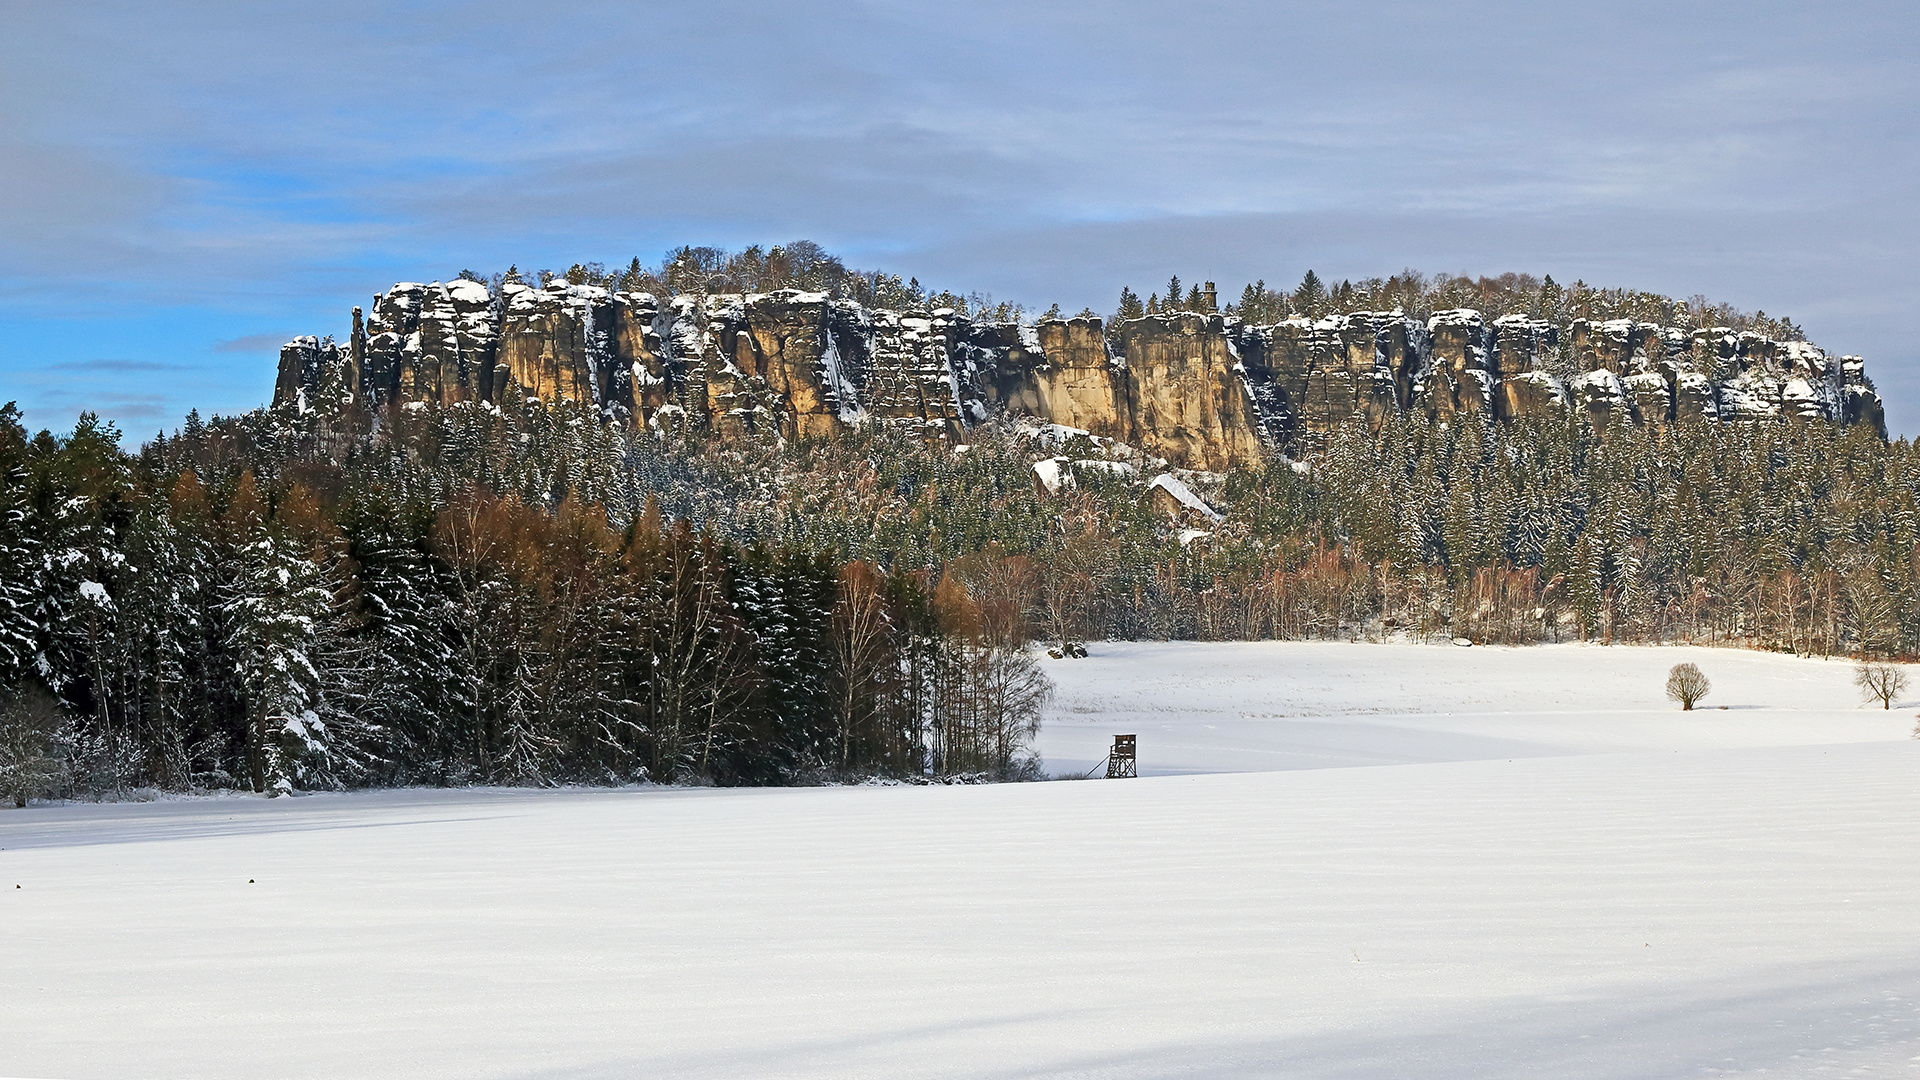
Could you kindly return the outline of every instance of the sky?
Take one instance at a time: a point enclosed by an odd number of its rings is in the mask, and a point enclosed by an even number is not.
[[[395,281],[658,258],[681,243],[731,248],[812,238],[854,265],[1038,307],[1113,309],[1123,284],[1145,293],[1175,273],[1237,296],[1243,283],[1386,276],[1404,268],[1479,275],[1516,271],[1708,299],[1791,318],[1828,351],[1865,355],[1896,435],[1920,435],[1920,349],[1913,330],[1920,287],[1920,19],[1903,3],[1537,3],[769,3],[223,2],[55,4],[0,0],[0,402],[17,398],[31,426],[70,427],[79,410],[95,410],[141,442],[187,413],[238,413],[270,399],[279,343],[300,333],[346,335],[350,309]]]

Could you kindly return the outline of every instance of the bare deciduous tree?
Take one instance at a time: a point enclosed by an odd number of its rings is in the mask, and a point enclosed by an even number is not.
[[[1711,688],[1710,681],[1696,665],[1689,662],[1675,665],[1671,668],[1665,689],[1667,698],[1680,702],[1684,711],[1690,711],[1696,702],[1708,695]]]
[[[856,746],[862,739],[871,736],[887,652],[888,623],[883,577],[877,569],[856,559],[841,568],[839,596],[834,612],[836,655],[840,667],[841,687],[837,767],[844,771],[851,767]]]
[[[1904,668],[1896,664],[1863,662],[1855,667],[1854,684],[1861,692],[1865,700],[1879,700],[1885,709],[1890,710],[1892,701],[1907,688],[1908,680]]]

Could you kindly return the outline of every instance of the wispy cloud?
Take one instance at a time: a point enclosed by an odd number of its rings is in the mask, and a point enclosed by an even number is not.
[[[278,352],[280,347],[295,336],[295,334],[274,332],[248,335],[219,342],[212,347],[214,352],[229,353],[243,353]]]
[[[58,361],[41,365],[34,370],[50,373],[90,373],[174,372],[181,369],[181,365],[157,361],[110,358],[90,358]]]
[[[93,388],[53,388],[39,395],[34,404],[32,420],[37,423],[53,425],[68,423],[82,411],[92,412],[126,430],[133,424],[146,425],[178,417],[167,394],[132,391],[104,390]]]

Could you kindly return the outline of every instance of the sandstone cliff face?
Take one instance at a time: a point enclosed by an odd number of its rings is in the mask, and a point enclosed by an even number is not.
[[[652,295],[641,293],[619,293],[612,297],[612,323],[609,342],[612,352],[612,373],[608,395],[614,402],[629,405],[632,415],[650,416],[673,401],[674,386],[685,381],[670,367],[660,331],[666,327],[658,303]]]
[[[275,404],[291,403],[303,411],[328,405],[335,407],[350,406],[354,400],[350,389],[358,385],[357,369],[352,366],[351,354],[342,349],[329,338],[323,340],[312,336],[302,336],[282,345],[274,394]]]
[[[1432,342],[1430,354],[1415,387],[1414,402],[1442,417],[1492,415],[1498,372],[1494,365],[1494,333],[1476,310],[1462,309],[1438,312],[1429,319],[1427,329]]]
[[[928,439],[962,441],[970,428],[999,415],[1027,416],[1123,441],[1187,467],[1220,470],[1278,449],[1303,445],[1356,418],[1374,426],[1398,412],[1422,412],[1453,422],[1488,422],[1583,412],[1594,425],[1793,420],[1868,424],[1884,431],[1881,403],[1858,357],[1833,357],[1814,346],[1721,329],[1686,330],[1622,320],[1561,326],[1516,315],[1490,321],[1470,308],[1439,312],[1422,321],[1393,310],[1251,326],[1217,314],[1167,313],[1106,325],[1095,317],[1029,325],[976,324],[953,309],[896,313],[801,291],[665,299],[557,281],[541,289],[510,283],[495,296],[477,282],[398,284],[354,314],[348,346],[306,336],[283,347],[274,401],[306,408],[373,413],[390,404],[567,400],[591,406],[611,420],[656,426],[697,424],[727,435],[817,436],[851,425],[878,423],[910,428]]]
[[[1297,317],[1269,327],[1239,327],[1234,335],[1258,403],[1273,416],[1262,424],[1269,441],[1286,442],[1304,432],[1325,432],[1359,413],[1374,422],[1406,405],[1415,375],[1409,362],[1409,328],[1383,316],[1363,312],[1313,321]]]
[[[1117,328],[1124,357],[1131,443],[1160,456],[1198,468],[1222,470],[1237,462],[1257,461],[1263,452],[1262,419],[1237,349],[1227,335],[1222,316],[1184,313],[1126,321]]]
[[[1082,428],[1095,435],[1131,442],[1135,436],[1134,413],[1126,367],[1109,354],[1105,333],[1099,320],[1076,319],[1069,321],[1049,321],[1038,327],[1038,362],[1027,373],[1033,391],[1024,397],[1033,403],[1030,414],[1069,427]]]
[[[555,283],[544,289],[509,284],[500,291],[503,315],[498,341],[499,369],[505,384],[494,387],[494,393],[503,395],[508,389],[544,401],[570,400],[600,404],[608,401],[608,388],[615,362],[612,347],[614,316],[612,298],[603,288]]]
[[[485,286],[467,280],[446,284],[400,283],[375,298],[363,328],[354,338],[360,377],[370,395],[368,403],[376,405],[392,401],[429,401],[443,403],[488,399],[493,392],[495,356],[501,333],[494,302]]]
[[[1508,315],[1495,320],[1492,329],[1493,355],[1491,370],[1499,374],[1494,391],[1494,415],[1500,419],[1546,415],[1550,410],[1565,410],[1570,400],[1566,384],[1544,366],[1560,341],[1559,328],[1551,323],[1518,315]]]
[[[951,309],[923,312],[862,311],[854,304],[839,305],[833,342],[840,359],[841,394],[847,399],[849,422],[868,414],[880,421],[918,428],[926,437],[963,441],[964,429],[987,418],[984,408],[977,405],[981,392],[970,376],[974,357],[960,353],[971,325]]]

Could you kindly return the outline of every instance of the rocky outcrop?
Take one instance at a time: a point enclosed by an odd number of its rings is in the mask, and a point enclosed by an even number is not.
[[[1010,385],[1017,388],[1009,396],[1010,411],[1038,416],[1067,427],[1080,428],[1098,436],[1129,442],[1134,437],[1133,410],[1126,367],[1110,353],[1101,321],[1090,319],[1047,322],[1037,327],[1034,365],[1015,373]]]
[[[490,399],[496,390],[495,365],[502,333],[493,298],[485,285],[464,280],[446,284],[401,283],[375,298],[363,329],[355,332],[353,346],[361,379],[373,403],[416,401],[447,403]]]
[[[275,404],[290,403],[303,412],[315,408],[349,406],[354,398],[349,389],[359,384],[357,370],[350,370],[351,355],[334,343],[331,337],[320,339],[310,335],[296,338],[282,346],[274,393]],[[359,324],[359,309],[355,308],[355,324]]]
[[[1165,316],[1126,321],[1117,328],[1119,355],[1113,363],[1123,380],[1127,410],[1117,425],[1129,433],[1122,440],[1193,468],[1222,470],[1237,462],[1258,460],[1263,452],[1261,411],[1249,382],[1249,374],[1221,316],[1183,312]],[[1076,320],[1090,324],[1088,331],[1098,334],[1097,320]]]
[[[1858,357],[1833,357],[1811,344],[1719,329],[1686,330],[1624,320],[1560,325],[1515,314],[1489,321],[1473,309],[1442,310],[1423,320],[1398,312],[1360,312],[1256,326],[1214,313],[1172,312],[1106,324],[1099,318],[1049,319],[1035,325],[977,324],[960,311],[877,311],[815,292],[668,298],[556,281],[542,288],[458,282],[396,285],[354,313],[349,343],[299,337],[282,348],[275,403],[370,415],[405,402],[574,401],[613,420],[662,427],[689,423],[735,437],[763,433],[801,439],[868,422],[906,427],[932,440],[964,441],[968,429],[999,415],[1026,416],[1130,444],[1185,467],[1218,471],[1278,449],[1306,445],[1348,421],[1377,425],[1394,413],[1421,412],[1453,422],[1489,422],[1582,413],[1595,425],[1757,421],[1860,423],[1885,431],[1881,403]]]
[[[987,419],[974,369],[981,359],[977,349],[968,347],[972,325],[950,308],[926,313],[868,312],[852,304],[837,305],[831,343],[838,356],[855,362],[839,364],[839,392],[846,403],[845,422],[854,422],[868,412],[879,421],[917,428],[928,437],[960,441],[966,427]]]
[[[523,285],[507,285],[500,290],[503,315],[498,340],[497,382],[490,397],[512,392],[544,401],[570,400],[600,404],[612,401],[608,392],[615,362],[612,346],[613,300],[604,288],[582,285],[537,290]]]
[[[1263,407],[1263,427],[1269,441],[1285,443],[1305,432],[1325,432],[1359,413],[1376,422],[1387,413],[1400,409],[1409,398],[1416,373],[1411,359],[1424,344],[1417,328],[1391,316],[1362,312],[1312,321],[1297,317],[1269,327],[1239,327],[1234,334],[1257,402]]]

